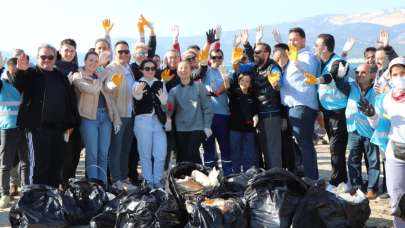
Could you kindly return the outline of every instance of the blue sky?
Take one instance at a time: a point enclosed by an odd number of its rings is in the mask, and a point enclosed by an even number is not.
[[[157,36],[170,36],[170,27],[174,24],[180,24],[180,36],[198,35],[217,24],[221,24],[224,30],[229,30],[254,27],[259,24],[270,24],[301,19],[307,17],[325,14],[348,14],[358,12],[364,12],[401,7],[405,6],[404,0],[383,0],[377,1],[371,0],[341,0],[337,1],[311,0],[306,1],[298,0],[293,1],[287,0],[278,1],[262,0],[175,0],[100,0],[96,1],[90,0],[27,0],[13,1],[9,0],[0,2],[1,18],[0,23],[2,30],[0,37],[0,50],[8,51],[18,47],[25,49],[30,53],[35,53],[35,47],[41,43],[48,42],[57,46],[63,38],[74,38],[78,43],[78,51],[84,51],[93,45],[94,40],[104,34],[101,25],[101,19],[108,17],[114,22],[112,37],[137,36],[136,27],[136,21],[141,13],[155,24]]]

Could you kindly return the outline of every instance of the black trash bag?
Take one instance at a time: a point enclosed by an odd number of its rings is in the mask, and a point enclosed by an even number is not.
[[[48,228],[46,227],[53,228],[66,227],[67,225],[64,216],[61,196],[58,191],[58,190],[49,186],[41,185],[30,185],[24,187],[21,198],[19,200],[11,209],[9,213],[9,219],[12,227],[23,227]]]
[[[189,199],[194,200],[194,199],[197,195],[202,194],[202,192],[196,195],[194,193],[192,194],[188,194],[180,191],[176,184],[176,179],[183,178],[186,176],[191,176],[191,174],[193,170],[197,170],[203,173],[208,176],[210,171],[210,168],[200,165],[202,164],[197,164],[189,162],[181,162],[171,169],[170,170],[168,176],[168,184],[170,192],[176,199],[181,209],[185,209],[185,202]]]
[[[275,227],[280,227],[285,228],[291,226],[295,211],[297,206],[300,202],[301,198],[306,194],[308,187],[302,180],[290,172],[279,168],[274,168],[258,174],[254,178],[249,181],[249,185],[245,192],[245,198],[247,202],[247,208],[249,216],[249,221],[250,227],[266,228]]]
[[[296,212],[293,219],[293,228],[305,228],[309,227],[326,228],[345,228],[350,227],[345,211],[345,201],[334,194],[325,190],[324,186],[318,184],[310,187],[305,196],[301,201],[297,208]]]
[[[175,198],[170,194],[168,194],[166,198],[162,201],[156,213],[157,221],[156,228],[158,227],[165,228],[183,228],[187,222],[188,216],[185,210],[181,210]]]
[[[344,209],[346,216],[348,219],[348,223],[351,228],[358,228],[365,227],[366,223],[370,216],[371,212],[369,201],[365,196],[364,198],[361,202],[355,203],[356,202],[345,201],[345,205]]]
[[[246,203],[243,198],[239,197],[238,194],[230,193],[223,193],[217,189],[198,197],[198,201],[196,207],[195,206],[190,222],[185,226],[188,228],[214,228],[219,227],[228,228],[232,228],[236,227],[241,228],[248,228],[248,220],[246,210]],[[219,200],[223,202],[222,205],[222,209],[216,205],[215,200]]]
[[[114,228],[114,227],[116,223],[117,215],[117,211],[119,206],[120,200],[122,200],[127,194],[126,192],[122,192],[121,194],[117,196],[113,199],[107,202],[103,208],[101,213],[92,218],[90,222],[90,227],[93,228]]]
[[[144,188],[139,188],[133,191],[129,192],[127,196],[122,199],[118,208],[116,226],[118,228],[127,228],[131,227],[144,228],[155,227],[156,221],[156,216],[155,214],[158,209],[161,202],[161,197],[165,194],[162,190],[158,189],[152,191],[146,187]]]
[[[109,201],[109,197],[104,189],[103,184],[101,181],[94,179],[90,179],[76,180],[72,179],[63,195],[63,201],[64,205],[65,217],[67,221],[70,225],[87,225],[93,217],[100,213],[104,205]]]
[[[249,180],[259,173],[264,172],[264,170],[256,167],[252,167],[245,172],[236,174],[232,174],[224,178],[223,179],[220,186],[223,192],[226,192],[238,194],[239,196],[243,196],[246,189],[248,185]]]

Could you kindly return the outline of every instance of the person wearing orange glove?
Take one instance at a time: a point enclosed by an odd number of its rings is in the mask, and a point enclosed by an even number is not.
[[[105,70],[106,70],[108,76],[106,84],[107,88],[112,92],[114,101],[115,101],[122,124],[120,129],[117,134],[112,134],[111,139],[111,144],[109,152],[109,165],[111,177],[111,181],[116,189],[122,189],[128,187],[132,187],[128,179],[128,162],[131,149],[131,143],[134,137],[133,130],[134,119],[133,114],[134,106],[132,96],[132,87],[136,80],[129,64],[130,58],[130,52],[128,43],[124,41],[118,41],[115,45],[114,61],[107,66]]]

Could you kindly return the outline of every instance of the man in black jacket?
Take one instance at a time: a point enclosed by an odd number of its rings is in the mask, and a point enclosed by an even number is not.
[[[34,68],[30,68],[26,55],[22,55],[18,58],[15,82],[15,86],[22,94],[22,101],[17,119],[17,126],[27,131],[30,154],[30,167],[32,171],[32,178],[30,181],[34,184],[43,184],[56,187],[61,183],[60,174],[63,163],[64,139],[67,131],[79,125],[79,116],[73,90],[67,78],[61,73],[54,68],[56,57],[56,49],[50,45],[44,44],[39,47],[37,58],[38,65]]]

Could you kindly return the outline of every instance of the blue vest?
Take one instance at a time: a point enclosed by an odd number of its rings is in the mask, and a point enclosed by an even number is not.
[[[17,89],[6,80],[2,80],[3,86],[0,92],[0,129],[9,129],[16,128],[17,115],[18,113],[20,102],[20,94]]]
[[[346,107],[347,103],[347,99],[346,95],[341,92],[337,89],[335,81],[332,78],[332,81],[328,84],[320,84],[318,88],[318,93],[320,102],[323,108],[329,110],[333,110],[342,109]],[[329,74],[333,63],[337,60],[343,59],[339,56],[335,54],[333,54],[333,55],[323,68],[321,72],[321,75]]]
[[[385,153],[386,149],[388,142],[388,137],[390,130],[390,120],[385,117],[384,116],[383,103],[386,93],[384,93],[376,96],[374,105],[376,113],[379,117],[377,125],[371,138],[371,142],[378,146]]]
[[[350,92],[345,113],[346,117],[347,131],[352,132],[357,131],[359,135],[366,137],[370,139],[372,137],[374,130],[370,125],[367,118],[363,113],[358,110],[357,106],[360,99],[361,91],[357,83],[350,83]],[[369,88],[364,97],[370,104],[374,104],[376,95],[373,88]]]

